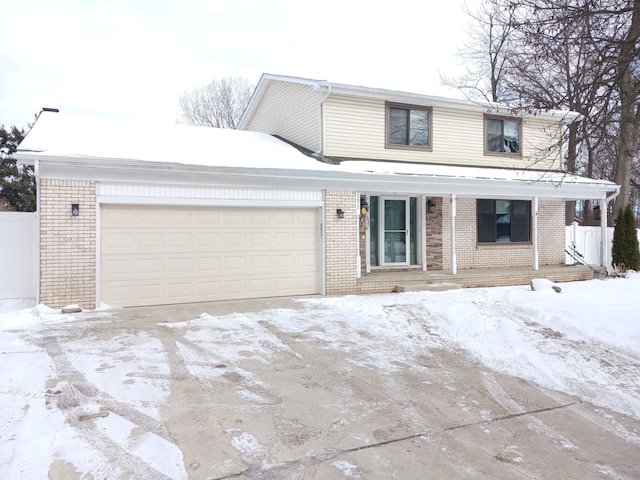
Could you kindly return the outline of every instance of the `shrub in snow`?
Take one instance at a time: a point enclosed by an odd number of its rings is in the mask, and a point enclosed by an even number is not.
[[[634,215],[630,204],[624,210],[620,209],[616,220],[612,245],[612,265],[617,272],[623,274],[628,270],[640,271],[640,252]]]

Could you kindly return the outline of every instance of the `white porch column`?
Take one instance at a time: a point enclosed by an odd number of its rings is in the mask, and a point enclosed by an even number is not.
[[[532,205],[532,225],[533,247],[533,270],[539,270],[539,261],[538,238],[538,197],[534,197]]]
[[[605,195],[600,201],[601,227],[601,248],[602,252],[601,261],[601,266],[605,268],[609,272],[609,265],[610,261],[609,256],[608,241],[607,214],[608,210],[607,199]]]
[[[456,224],[455,220],[456,216],[456,195],[452,193],[451,198],[451,271],[452,275],[457,275],[457,268],[456,245]]]
[[[426,235],[427,223],[428,211],[426,205],[427,200],[425,195],[420,197],[420,204],[419,213],[421,220],[423,221],[419,222],[420,228],[420,242],[422,254],[422,271],[427,271],[427,250]]]

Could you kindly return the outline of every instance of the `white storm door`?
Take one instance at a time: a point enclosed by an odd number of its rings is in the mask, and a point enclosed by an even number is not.
[[[380,256],[383,266],[405,265],[409,265],[409,227],[410,217],[409,198],[405,197],[381,197],[380,222],[382,233],[382,241],[380,247]]]

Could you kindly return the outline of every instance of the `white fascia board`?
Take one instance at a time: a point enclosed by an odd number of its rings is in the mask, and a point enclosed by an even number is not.
[[[36,157],[38,156],[31,153],[22,153],[18,151],[19,152],[14,152],[12,156],[17,162],[19,164],[30,166],[34,166],[35,162],[35,159],[39,157]]]
[[[180,184],[214,185],[234,187],[292,188],[317,190],[326,189],[369,191],[404,194],[422,194],[445,197],[454,194],[463,197],[513,199],[539,197],[545,199],[572,200],[601,198],[620,188],[610,182],[562,181],[524,181],[505,179],[399,174],[387,174],[352,172],[283,169],[190,166],[190,165],[111,160],[86,162],[81,159],[54,159],[49,157],[41,164],[40,177],[45,178],[131,182],[138,181]]]

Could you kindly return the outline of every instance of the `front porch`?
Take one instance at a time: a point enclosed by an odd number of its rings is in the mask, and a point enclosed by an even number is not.
[[[443,270],[424,271],[420,270],[406,271],[388,271],[378,270],[363,276],[357,280],[357,287],[358,293],[385,293],[399,291],[421,290],[455,288],[470,288],[504,286],[528,285],[531,280],[537,278],[543,278],[555,282],[564,282],[589,280],[595,277],[594,270],[586,266],[582,265],[545,265],[534,271],[531,267],[461,269],[455,275]],[[594,266],[595,270],[603,270],[602,267]]]

